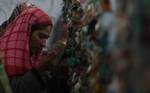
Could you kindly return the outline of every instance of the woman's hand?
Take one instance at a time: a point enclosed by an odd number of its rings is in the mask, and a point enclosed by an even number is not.
[[[60,42],[60,41],[65,43],[66,41],[67,43],[68,35],[68,25],[65,21],[61,20],[60,23],[59,28],[60,26],[60,31],[58,39],[58,42]]]
[[[36,68],[38,72],[39,71],[41,73],[48,71],[50,67],[50,65],[55,64],[56,61],[58,60],[59,56],[64,48],[65,46],[65,44],[61,41],[60,40],[58,41],[52,46],[51,50],[49,50],[49,52],[45,55],[41,55],[40,62],[39,66]]]

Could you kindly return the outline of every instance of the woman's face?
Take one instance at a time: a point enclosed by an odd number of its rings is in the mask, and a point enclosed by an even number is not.
[[[52,27],[50,26],[49,26],[45,27],[45,28],[33,31],[30,38],[30,46],[31,54],[33,54],[40,53],[43,47],[45,47],[46,41],[48,38],[51,32]]]

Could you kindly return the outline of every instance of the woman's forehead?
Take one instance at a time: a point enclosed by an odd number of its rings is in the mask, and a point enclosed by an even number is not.
[[[51,35],[50,34],[52,31],[52,26],[48,25],[50,26],[45,27],[45,28],[38,31],[39,33],[47,35]]]

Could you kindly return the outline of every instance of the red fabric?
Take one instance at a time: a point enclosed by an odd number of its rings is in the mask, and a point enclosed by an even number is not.
[[[25,10],[12,22],[7,26],[5,34],[0,38],[0,48],[3,56],[5,69],[9,77],[11,77],[15,75],[21,75],[30,70],[34,67],[36,63],[31,61],[31,58],[29,52],[29,35],[31,31],[30,30],[32,25],[37,23],[48,24],[52,25],[50,18],[42,11],[36,7],[30,7]]]

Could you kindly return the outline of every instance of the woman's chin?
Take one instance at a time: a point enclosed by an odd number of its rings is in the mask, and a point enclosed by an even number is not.
[[[35,54],[37,54],[41,53],[42,49],[43,48],[37,48],[35,52]]]

